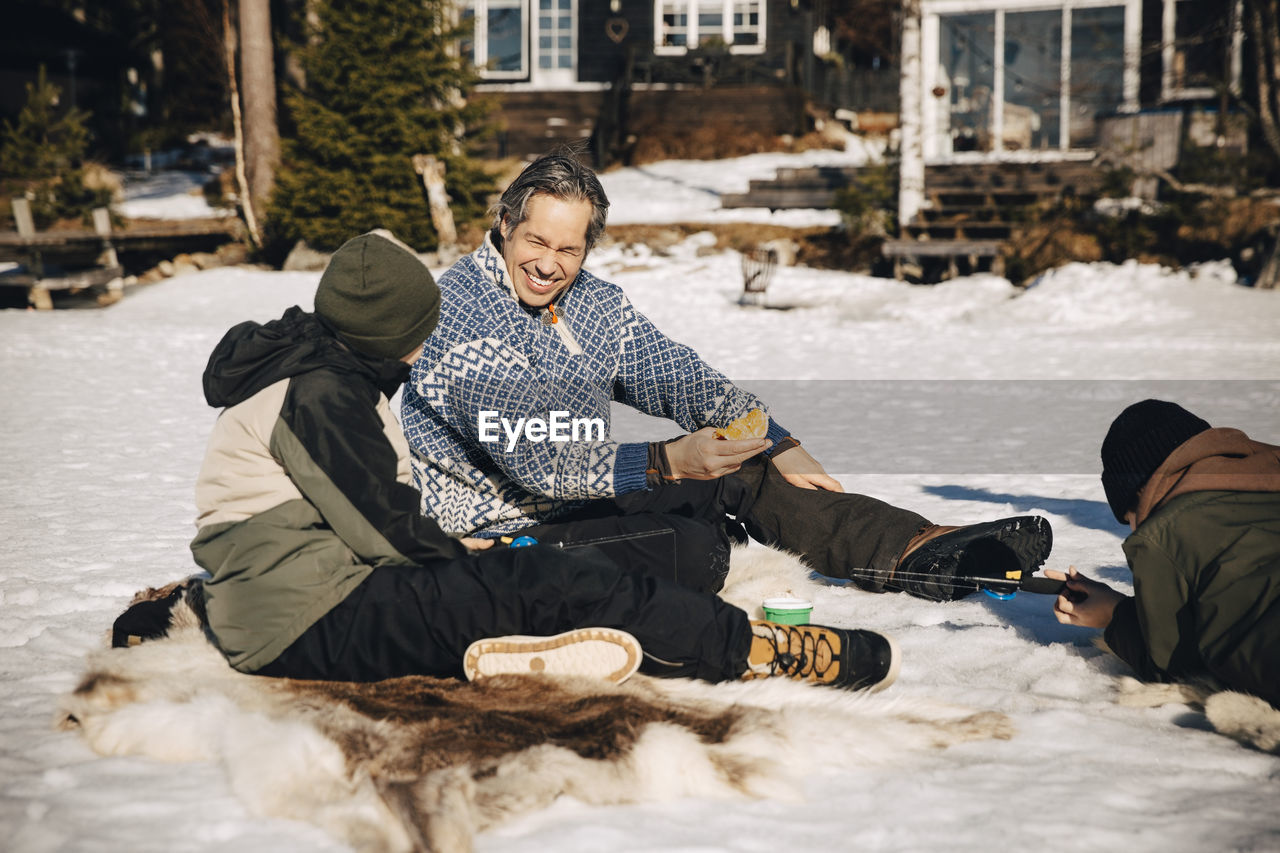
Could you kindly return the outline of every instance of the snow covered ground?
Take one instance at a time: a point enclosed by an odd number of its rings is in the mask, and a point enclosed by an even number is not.
[[[771,179],[780,167],[835,166],[858,166],[877,161],[883,155],[883,143],[851,135],[844,150],[815,149],[801,154],[763,153],[721,161],[710,167],[706,161],[672,160],[609,172],[600,177],[612,204],[608,221],[614,224],[647,224],[673,222],[704,222],[711,223],[744,222],[767,223],[792,227],[833,226],[840,223],[839,213],[829,210],[782,210],[774,212],[758,208],[720,209],[721,194],[746,192],[752,179]]]
[[[1057,535],[1050,567],[1078,569],[1124,587],[1128,580],[1116,526],[1098,484],[1097,448],[1111,418],[1127,403],[1152,395],[1178,400],[1217,425],[1240,426],[1261,440],[1280,441],[1280,294],[1240,288],[1226,264],[1177,273],[1145,265],[1071,265],[1047,275],[1023,294],[999,278],[979,277],[927,288],[829,271],[781,268],[768,291],[771,308],[741,308],[737,255],[699,252],[696,237],[667,255],[610,247],[595,252],[588,267],[619,282],[658,325],[773,401],[778,415],[849,489],[870,493],[950,524],[1034,511],[1050,517]],[[310,825],[249,817],[219,766],[94,756],[74,734],[50,731],[54,701],[74,684],[80,664],[135,590],[189,574],[193,482],[215,412],[203,404],[199,378],[208,352],[226,328],[244,319],[267,320],[294,303],[308,308],[318,275],[226,268],[184,276],[132,291],[115,307],[93,311],[0,312],[0,444],[5,462],[0,487],[0,846],[11,851],[337,851],[345,848]],[[1125,668],[1091,646],[1092,632],[1057,625],[1048,599],[1025,594],[1004,603],[982,596],[946,604],[831,587],[816,597],[815,619],[891,631],[904,647],[905,665],[894,691],[1005,712],[1019,729],[1012,741],[970,743],[890,769],[859,769],[809,781],[807,803],[681,801],[594,809],[566,799],[477,839],[483,853],[543,851],[1136,850],[1280,850],[1280,759],[1249,751],[1206,730],[1202,718],[1183,706],[1135,710],[1115,704],[1112,684]],[[662,164],[608,176],[616,222],[630,209],[683,219],[681,202],[658,213],[654,174],[679,194],[745,184],[742,160],[716,164]],[[618,432],[631,436],[670,436],[672,426],[641,417],[619,417]]]
[[[211,207],[203,193],[204,184],[212,177],[211,173],[191,170],[157,172],[149,176],[127,179],[124,190],[125,200],[114,205],[115,211],[121,216],[132,219],[188,219],[233,216],[235,210]]]
[[[234,146],[230,140],[215,134],[196,133],[188,137],[186,149],[151,153],[130,158],[125,178],[124,200],[113,205],[115,212],[125,218],[148,219],[184,219],[235,216],[233,209],[211,207],[203,193],[203,187],[227,165],[234,163]]]

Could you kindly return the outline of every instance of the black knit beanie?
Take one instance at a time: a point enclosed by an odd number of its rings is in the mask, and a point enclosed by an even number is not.
[[[354,349],[371,356],[399,359],[416,349],[430,334],[438,321],[441,295],[428,268],[412,251],[389,232],[380,230],[363,234],[348,241],[335,252],[321,278],[315,297],[315,312],[336,329],[343,341]]]
[[[1109,505],[1118,521],[1125,524],[1125,513],[1136,508],[1139,491],[1175,449],[1192,437],[1210,428],[1210,424],[1175,403],[1149,399],[1129,406],[1114,420],[1103,442],[1101,450],[1103,488]]]

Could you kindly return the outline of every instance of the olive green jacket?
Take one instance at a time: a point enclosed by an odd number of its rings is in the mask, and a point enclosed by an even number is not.
[[[408,375],[408,366],[395,360],[374,358],[349,350],[319,318],[294,307],[269,324],[245,323],[230,330],[214,351],[203,378],[209,404],[224,409],[216,421],[196,486],[199,531],[191,545],[194,559],[212,575],[203,585],[209,628],[231,666],[251,673],[271,662],[327,612],[345,599],[372,572],[431,565],[465,555],[465,548],[418,511],[420,495],[410,484],[407,444],[387,400]]]
[[[1177,496],[1153,512],[1122,544],[1134,577],[1135,595],[1119,605],[1105,634],[1108,645],[1146,680],[1168,680],[1212,676],[1229,687],[1256,695],[1280,705],[1280,492],[1200,491]]]

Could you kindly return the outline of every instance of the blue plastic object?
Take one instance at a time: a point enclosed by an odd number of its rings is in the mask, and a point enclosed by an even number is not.
[[[987,595],[998,600],[1004,601],[1012,599],[1016,596],[1016,590],[1009,593],[998,593],[984,587],[983,592]]]
[[[519,536],[512,540],[508,547],[511,548],[519,548],[539,544],[535,537],[528,536]]]

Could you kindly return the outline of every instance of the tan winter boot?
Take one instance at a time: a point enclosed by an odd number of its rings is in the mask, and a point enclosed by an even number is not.
[[[888,636],[860,629],[843,629],[814,625],[787,625],[765,621],[752,621],[753,637],[745,679],[781,676],[849,689],[884,690],[896,680],[900,667],[900,653],[895,642]]]

